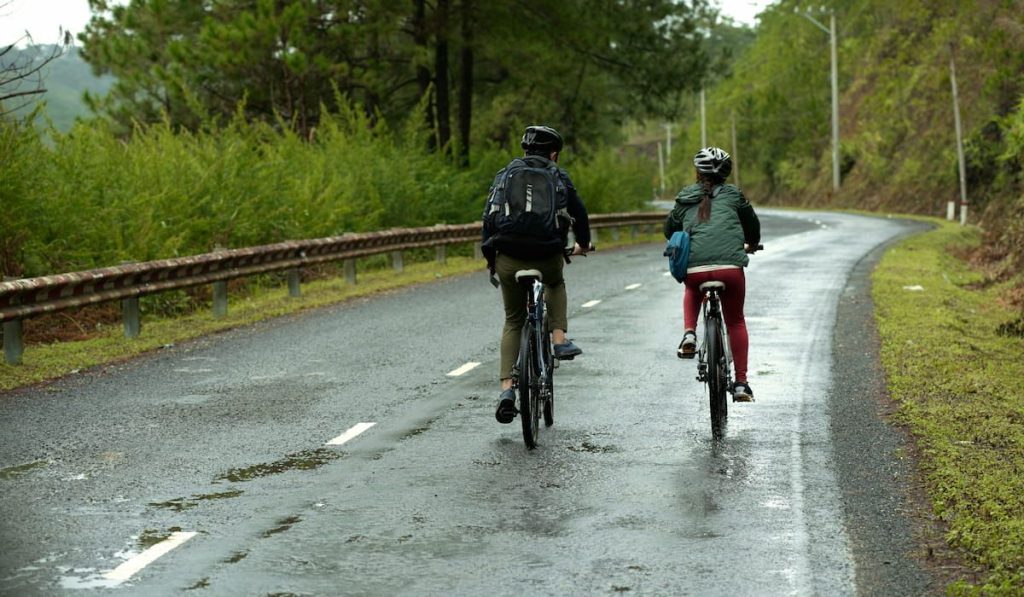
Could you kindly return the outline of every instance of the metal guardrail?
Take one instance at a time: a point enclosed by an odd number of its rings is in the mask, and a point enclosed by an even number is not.
[[[480,241],[480,223],[396,229],[227,250],[180,258],[143,262],[56,275],[0,282],[0,320],[3,324],[3,340],[6,363],[20,363],[23,350],[21,322],[25,319],[48,313],[116,300],[122,300],[126,337],[137,337],[140,331],[138,297],[164,291],[208,284],[214,284],[214,315],[224,315],[227,311],[226,281],[255,274],[288,270],[290,295],[299,296],[299,271],[302,267],[325,262],[345,261],[346,279],[355,284],[355,260],[360,257],[391,253],[395,269],[402,270],[402,250],[436,246],[439,261],[445,261],[445,246]],[[647,226],[665,221],[665,212],[597,214],[590,216],[591,229]]]

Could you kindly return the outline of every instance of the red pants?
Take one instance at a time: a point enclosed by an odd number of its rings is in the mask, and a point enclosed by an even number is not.
[[[736,381],[746,382],[748,361],[748,334],[744,316],[745,276],[742,268],[732,268],[711,271],[686,274],[685,289],[683,300],[684,330],[695,330],[703,296],[699,289],[700,284],[710,281],[717,281],[725,283],[726,287],[720,294],[723,312],[734,362]]]

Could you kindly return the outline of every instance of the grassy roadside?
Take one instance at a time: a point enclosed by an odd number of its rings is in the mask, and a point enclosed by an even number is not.
[[[165,318],[143,315],[141,336],[135,339],[126,339],[120,326],[110,326],[102,335],[87,340],[31,345],[26,347],[21,365],[13,366],[0,362],[0,392],[58,378],[95,366],[119,362],[170,345],[288,314],[333,304],[390,290],[483,270],[483,261],[474,258],[450,256],[443,265],[436,262],[406,263],[403,272],[397,273],[389,268],[359,272],[357,285],[349,285],[342,277],[303,283],[300,298],[290,298],[286,286],[258,289],[245,298],[229,297],[228,316],[214,319],[209,309],[179,317]],[[601,230],[598,249],[608,249],[633,243],[664,242],[660,234],[641,234],[634,238],[624,231],[618,241],[613,241],[611,233]]]
[[[1021,310],[1005,303],[1007,284],[993,284],[955,255],[980,243],[978,230],[936,220],[938,229],[908,239],[887,252],[873,275],[873,296],[882,344],[882,358],[892,396],[899,405],[898,417],[916,437],[929,495],[936,515],[947,524],[949,544],[966,550],[985,574],[979,585],[961,581],[948,588],[951,594],[1022,594],[1024,590],[1024,393],[1024,338],[1021,334]]]

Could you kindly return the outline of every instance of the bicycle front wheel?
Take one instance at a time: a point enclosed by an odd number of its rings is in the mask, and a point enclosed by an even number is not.
[[[539,429],[540,414],[539,401],[540,388],[538,382],[537,354],[533,345],[533,328],[528,324],[522,329],[520,348],[520,364],[518,384],[520,405],[519,414],[522,426],[524,440],[528,449],[536,448]]]
[[[727,366],[720,328],[722,322],[715,318],[709,318],[706,323],[706,349],[708,367],[707,384],[709,392],[710,413],[713,438],[720,438],[724,435],[727,418]]]
[[[544,386],[543,415],[545,426],[549,427],[553,425],[554,394],[553,385],[554,364],[553,351],[550,331],[548,327],[548,321],[546,313],[544,319],[544,332],[542,338],[542,353],[544,360],[544,369],[546,372],[546,378],[543,382]]]

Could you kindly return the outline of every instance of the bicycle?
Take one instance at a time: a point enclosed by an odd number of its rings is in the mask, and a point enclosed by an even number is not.
[[[521,421],[524,440],[528,449],[535,448],[538,440],[541,415],[547,428],[553,425],[554,396],[553,383],[553,371],[558,362],[553,358],[551,334],[548,324],[541,272],[531,269],[518,271],[515,276],[518,283],[527,287],[527,318],[521,333],[519,356],[512,372],[513,386],[519,398],[519,416]]]
[[[518,415],[521,421],[524,441],[529,450],[537,446],[542,416],[546,427],[553,426],[554,399],[553,372],[559,365],[553,354],[553,345],[546,311],[545,288],[541,272],[535,269],[517,270],[515,280],[526,289],[527,317],[521,332],[519,355],[512,371],[512,386],[518,396]],[[571,262],[572,249],[566,249],[563,256],[567,264]],[[492,275],[491,283],[497,287],[497,282]],[[595,250],[592,244],[588,250]]]
[[[732,375],[733,359],[727,329],[723,317],[720,294],[725,288],[725,283],[717,281],[708,281],[698,287],[705,297],[702,303],[701,317],[704,324],[703,340],[698,348],[698,371],[697,380],[707,384],[708,389],[712,436],[719,440],[725,433],[728,410],[727,394],[732,392]],[[758,245],[755,251],[763,249],[763,245]]]

